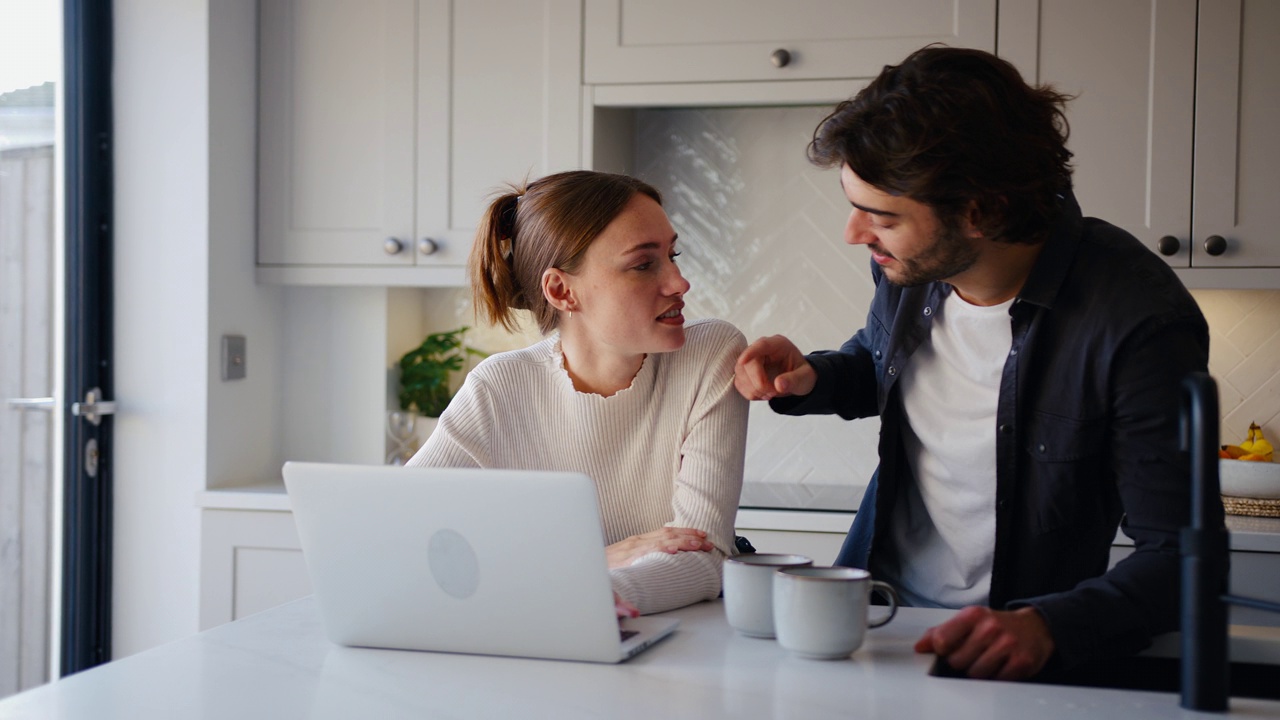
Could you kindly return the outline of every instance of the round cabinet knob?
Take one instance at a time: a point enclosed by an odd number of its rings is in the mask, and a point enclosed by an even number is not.
[[[1171,235],[1167,235],[1160,238],[1157,242],[1157,249],[1160,254],[1166,256],[1172,256],[1178,253],[1180,249],[1180,242],[1177,237]]]
[[[1223,255],[1227,249],[1227,243],[1226,239],[1219,235],[1211,235],[1204,241],[1204,248],[1207,254],[1214,257]]]
[[[770,59],[772,63],[775,67],[781,68],[789,65],[792,59],[792,55],[788,50],[779,48],[771,54]]]
[[[404,248],[404,243],[399,239],[392,237],[388,237],[384,242],[384,251],[389,255],[395,255],[400,253]]]
[[[427,255],[433,254],[439,250],[439,244],[433,239],[424,237],[419,241],[418,248],[420,254]]]

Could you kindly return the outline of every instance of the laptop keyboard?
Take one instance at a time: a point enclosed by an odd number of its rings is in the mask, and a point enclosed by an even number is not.
[[[622,642],[624,642],[638,634],[639,634],[639,631],[623,629],[620,629],[620,638]]]

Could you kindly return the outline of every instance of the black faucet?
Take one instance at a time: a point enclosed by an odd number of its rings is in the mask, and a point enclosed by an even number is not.
[[[1191,486],[1191,525],[1181,530],[1181,706],[1192,710],[1223,711],[1227,709],[1230,674],[1227,613],[1229,603],[1280,613],[1280,603],[1229,594],[1229,539],[1221,504],[1218,456],[1219,428],[1219,406],[1216,382],[1207,373],[1194,373],[1183,379],[1180,422],[1182,449],[1190,454]]]
[[[1223,711],[1227,709],[1229,674],[1227,643],[1228,637],[1226,597],[1229,577],[1228,533],[1223,519],[1218,468],[1219,404],[1216,382],[1207,373],[1194,373],[1183,379],[1180,422],[1182,449],[1190,454],[1191,488],[1191,525],[1181,530],[1181,704],[1184,708],[1206,711]]]

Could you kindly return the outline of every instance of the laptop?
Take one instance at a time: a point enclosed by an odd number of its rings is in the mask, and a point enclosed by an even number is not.
[[[329,639],[339,645],[613,663],[626,660],[671,633],[679,622],[674,618],[644,617],[619,620],[615,612],[594,482],[581,473],[513,470],[428,468],[287,462],[282,469],[309,574]]]

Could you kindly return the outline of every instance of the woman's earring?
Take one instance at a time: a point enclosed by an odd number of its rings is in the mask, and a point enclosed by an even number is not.
[[[570,308],[570,310],[568,310],[568,317],[571,318],[573,317],[573,312]]]

